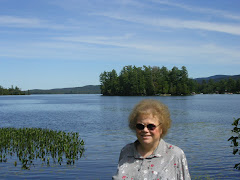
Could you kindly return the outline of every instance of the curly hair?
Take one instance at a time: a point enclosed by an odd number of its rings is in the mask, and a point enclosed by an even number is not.
[[[150,99],[145,99],[136,104],[135,106],[131,112],[129,116],[129,125],[130,129],[134,130],[135,132],[136,128],[136,122],[139,115],[146,114],[151,114],[156,117],[158,118],[159,123],[161,123],[162,131],[162,136],[160,137],[164,137],[167,133],[168,130],[171,126],[171,122],[170,113],[168,107],[159,101],[158,100]]]

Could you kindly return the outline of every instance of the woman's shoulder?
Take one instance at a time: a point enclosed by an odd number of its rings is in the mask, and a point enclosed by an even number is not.
[[[134,151],[134,147],[135,147],[134,143],[130,143],[126,145],[121,149],[121,153],[126,152],[133,152]]]
[[[134,155],[134,143],[130,143],[130,144],[125,145],[121,150],[119,158],[119,162],[120,161],[126,158],[127,157],[135,156]]]
[[[178,157],[181,157],[185,156],[184,153],[184,151],[179,147],[175,145],[173,145],[164,141],[163,142],[164,146],[164,150],[166,153],[174,155]]]

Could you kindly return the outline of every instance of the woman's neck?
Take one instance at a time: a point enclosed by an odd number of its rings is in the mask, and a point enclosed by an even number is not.
[[[153,155],[153,153],[159,144],[159,142],[153,145],[144,145],[140,144],[137,146],[137,150],[140,155],[144,158],[145,158],[151,155],[152,153]]]

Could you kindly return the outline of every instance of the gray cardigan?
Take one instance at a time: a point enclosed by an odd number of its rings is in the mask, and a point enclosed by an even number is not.
[[[138,152],[137,153],[136,147],[139,142],[132,143],[125,146],[121,151],[119,159],[118,167],[116,175],[111,178],[114,180],[124,179],[127,180],[191,180],[190,175],[188,169],[187,161],[184,153],[179,147],[166,143],[162,138],[159,144],[154,153],[146,158],[142,158]]]

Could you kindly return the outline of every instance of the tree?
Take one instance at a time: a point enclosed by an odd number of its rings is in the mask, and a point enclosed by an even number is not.
[[[208,81],[207,88],[207,92],[210,93],[215,93],[216,92],[215,85],[214,81],[211,79]]]
[[[135,66],[134,67],[130,66],[128,67],[129,77],[129,82],[130,86],[129,95],[139,95],[139,91],[138,78],[138,72]]]
[[[154,66],[154,68],[153,66],[151,70],[152,72],[152,78],[153,84],[155,91],[155,93],[160,94],[160,90],[161,80],[162,78],[161,77],[160,68],[156,66]]]
[[[142,68],[140,67],[136,68],[138,67],[134,66],[134,70],[137,74],[137,78],[138,90],[138,95],[146,95],[145,83],[146,83],[144,76],[144,74]]]
[[[129,68],[130,67],[127,66],[123,67],[123,68],[120,73],[119,79],[120,91],[120,95],[129,95],[130,91],[130,87],[129,76]]]
[[[152,70],[152,68],[150,66],[146,67],[148,66],[144,66],[144,74],[146,85],[145,83],[146,95],[152,96],[150,95],[155,95],[155,89],[153,81]]]
[[[162,94],[168,94],[169,92],[169,72],[167,68],[163,66],[160,70],[161,78],[159,81],[160,83],[160,89],[161,87],[160,92]]]
[[[3,95],[4,89],[1,85],[0,88],[0,95]]]
[[[220,94],[224,94],[225,93],[227,89],[226,80],[221,80],[218,82],[218,86],[219,92]]]
[[[115,95],[119,93],[119,87],[118,76],[115,70],[113,69],[111,73],[110,74],[110,86],[111,92],[110,90],[110,95]]]
[[[181,87],[177,89],[179,89],[179,93],[184,94],[182,95],[186,95],[190,93],[188,85],[189,77],[188,79],[188,74],[187,70],[185,66],[182,66],[182,67],[179,73],[179,79],[178,86],[179,86]]]
[[[232,148],[233,146],[233,154],[236,155],[238,153],[240,156],[240,148],[239,144],[240,138],[240,127],[237,126],[240,126],[239,121],[240,121],[240,117],[239,119],[235,119],[232,125],[235,127],[233,128],[232,132],[235,133],[235,136],[230,137],[228,140],[229,142],[230,140],[233,145]],[[238,169],[239,171],[240,169],[240,163],[236,163],[238,164],[235,164],[234,168]]]
[[[105,95],[107,95],[107,91],[108,87],[107,88],[108,84],[108,80],[107,73],[105,70],[104,72],[100,74],[100,85],[101,93]]]
[[[231,78],[230,77],[227,81],[227,91],[230,92],[236,92],[236,81]]]
[[[174,66],[170,72],[169,75],[170,86],[169,93],[175,95],[179,95],[179,93],[177,87],[177,83],[179,79],[179,70],[178,68]]]
[[[203,80],[201,86],[200,87],[200,91],[205,94],[207,94],[208,90],[207,92],[207,81],[205,80]]]
[[[240,93],[240,80],[239,78],[236,82],[236,93]]]

